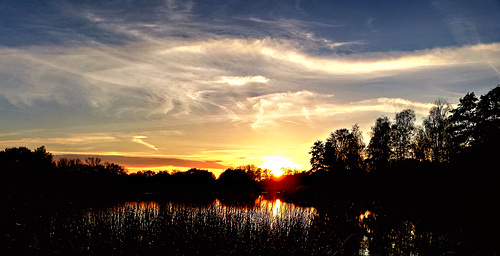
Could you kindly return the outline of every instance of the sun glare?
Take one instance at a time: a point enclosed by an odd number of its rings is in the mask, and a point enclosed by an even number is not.
[[[271,172],[274,176],[278,177],[282,176],[285,172],[281,169],[284,168],[297,168],[297,164],[293,163],[290,158],[279,156],[267,156],[262,158],[266,159],[266,161],[259,167],[266,169],[271,170]]]

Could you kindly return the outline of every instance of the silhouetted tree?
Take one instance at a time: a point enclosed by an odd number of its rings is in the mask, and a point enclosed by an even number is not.
[[[418,139],[426,141],[423,144],[430,147],[429,152],[431,153],[430,158],[435,162],[444,162],[448,160],[448,151],[451,138],[448,132],[450,123],[448,118],[452,110],[452,106],[446,100],[442,99],[437,99],[434,107],[430,109],[428,116],[424,118],[423,123],[423,129]]]
[[[237,167],[236,169],[244,170],[244,171],[252,177],[255,181],[259,182],[262,178],[262,172],[263,170],[255,165],[251,164],[252,165],[246,165]]]
[[[8,148],[0,152],[0,165],[5,172],[18,176],[26,178],[37,176],[43,176],[47,174],[46,171],[55,171],[55,165],[52,154],[47,152],[44,146],[42,146],[32,151],[26,147],[12,148]]]
[[[155,174],[156,173],[150,170],[146,170],[148,171],[142,171],[142,172],[140,171],[136,174],[141,175],[145,177],[153,177]]]
[[[309,154],[311,154],[310,163],[312,167],[311,170],[315,172],[328,169],[327,168],[327,167],[324,160],[325,154],[325,145],[323,141],[318,140],[314,142],[314,143]]]
[[[0,194],[23,195],[27,197],[35,198],[51,192],[58,182],[56,179],[57,170],[51,154],[47,152],[44,145],[34,150],[31,150],[25,147],[11,148],[7,148],[3,151],[0,151],[0,168],[1,172],[0,185]]]
[[[310,153],[312,156],[310,161],[312,166],[312,171],[316,171],[320,170],[341,172],[345,170],[359,170],[363,168],[363,152],[365,146],[362,139],[361,131],[359,130],[359,126],[354,125],[351,132],[346,128],[335,130],[337,131],[331,133],[324,143],[320,141],[316,141],[311,149]]]
[[[378,118],[377,118],[374,126],[372,126],[371,138],[369,144],[367,148],[367,154],[368,158],[367,161],[373,170],[379,166],[387,165],[393,154],[391,144],[391,123],[388,117],[383,116]]]
[[[479,102],[477,106],[477,123],[475,135],[475,143],[480,144],[484,144],[493,145],[499,141],[500,133],[500,84],[495,87],[486,94],[481,96]]]
[[[85,158],[85,162],[89,167],[94,168],[101,166],[101,161],[103,161],[99,158],[94,157],[90,157],[86,159]]]
[[[432,147],[431,142],[424,129],[424,128],[420,127],[416,127],[416,133],[415,142],[413,145],[413,154],[415,159],[421,161],[430,161],[432,156],[431,149]]]
[[[208,171],[209,170],[204,170],[193,168],[192,168],[185,172],[186,177],[193,183],[199,185],[206,185],[211,184],[214,180],[215,182],[215,177],[213,173]]]
[[[414,143],[415,127],[415,122],[416,118],[414,110],[410,109],[406,109],[396,114],[394,122],[392,126],[392,136],[393,148],[395,155],[395,160],[403,160],[408,159],[412,157],[412,144]]]
[[[124,167],[114,163],[105,162],[104,164],[104,168],[105,172],[107,175],[116,176],[122,176],[126,174],[125,169]]]
[[[477,112],[477,104],[478,100],[474,93],[467,93],[464,97],[460,98],[459,103],[456,109],[451,110],[449,132],[451,136],[452,144],[452,149],[455,153],[459,153],[464,149],[471,146],[474,141],[476,126],[478,121]]]
[[[257,183],[251,173],[246,171],[242,169],[235,169],[229,168],[222,173],[217,180],[219,187],[225,190],[240,191],[249,192],[253,191],[257,189]]]

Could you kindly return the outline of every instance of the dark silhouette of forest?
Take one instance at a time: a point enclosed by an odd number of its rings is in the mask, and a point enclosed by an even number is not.
[[[454,197],[471,195],[476,191],[487,189],[495,185],[498,151],[500,140],[500,84],[478,99],[473,92],[466,94],[455,109],[443,99],[436,100],[435,105],[423,119],[421,126],[417,125],[415,112],[409,108],[396,113],[394,119],[384,116],[377,118],[371,129],[371,138],[368,145],[364,144],[360,129],[356,124],[350,129],[344,128],[333,131],[325,141],[314,141],[310,151],[311,170],[303,172],[287,169],[281,178],[270,176],[270,171],[250,165],[226,169],[217,180],[211,172],[194,168],[184,172],[160,172],[144,171],[128,174],[122,166],[113,163],[103,162],[98,158],[92,157],[84,160],[61,158],[57,162],[44,146],[33,150],[23,147],[6,149],[0,152],[0,165],[2,169],[2,195],[7,198],[49,197],[88,198],[109,198],[146,194],[185,197],[217,194],[255,194],[263,192],[279,193],[305,201],[320,197],[330,197],[340,199],[358,199],[393,198],[404,195],[409,203],[413,200],[436,201],[440,197],[447,200]]]

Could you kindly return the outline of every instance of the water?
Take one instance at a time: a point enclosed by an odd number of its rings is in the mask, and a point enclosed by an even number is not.
[[[175,203],[171,202],[137,201],[121,203],[105,207],[59,210],[50,215],[44,223],[28,230],[33,233],[33,239],[27,238],[23,248],[30,248],[29,254],[51,254],[108,255],[441,255],[462,250],[459,231],[443,232],[429,229],[418,220],[399,214],[395,217],[387,215],[378,204],[360,205],[349,203],[324,208],[304,207],[289,203],[281,199],[267,199],[260,195],[252,204],[245,206],[226,206],[217,199],[207,205]]]

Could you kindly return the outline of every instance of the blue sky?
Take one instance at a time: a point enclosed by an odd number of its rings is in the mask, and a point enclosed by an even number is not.
[[[481,95],[500,83],[500,3],[496,1],[177,1],[56,1],[4,1],[0,3],[0,144],[2,148],[18,146],[36,147],[42,145],[55,154],[98,155],[110,160],[121,161],[133,170],[153,166],[151,159],[163,158],[157,168],[185,168],[189,165],[214,169],[248,163],[263,165],[270,159],[278,159],[290,167],[308,169],[308,149],[316,139],[325,139],[330,131],[358,123],[368,141],[370,127],[379,115],[393,117],[396,112],[406,108],[414,108],[419,117],[425,115],[438,96],[454,103],[468,91]]]

